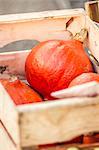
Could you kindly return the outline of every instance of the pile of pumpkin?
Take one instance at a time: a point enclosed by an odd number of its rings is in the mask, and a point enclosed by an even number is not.
[[[32,49],[27,58],[25,64],[25,68],[26,78],[29,84],[29,85],[26,84],[21,81],[17,78],[16,77],[12,77],[8,80],[9,79],[1,79],[1,82],[15,103],[17,105],[31,103],[42,102],[46,100],[54,100],[56,99],[50,96],[52,92],[67,88],[73,86],[80,84],[87,83],[85,82],[95,81],[99,82],[99,74],[94,73],[92,65],[83,47],[83,43],[77,40],[70,40],[65,41],[61,40],[55,40],[45,41],[40,43]],[[99,135],[95,134],[94,136],[84,136],[82,141],[82,137],[80,137],[72,141],[71,142],[71,143],[75,142],[75,143],[79,142],[88,143],[99,141]]]
[[[40,43],[32,49],[28,56],[27,56],[25,64],[25,68],[26,78],[29,84],[26,85],[25,83],[21,81],[16,77],[13,76],[9,79],[1,79],[1,82],[12,98],[16,105],[23,104],[38,102],[42,102],[46,100],[55,100],[55,98],[51,97],[51,93],[62,89],[69,88],[73,86],[81,84],[92,81],[96,81],[99,82],[99,74],[95,73],[92,65],[83,47],[83,43],[77,40],[69,40],[65,41],[61,40],[48,40],[50,41],[45,41]]]

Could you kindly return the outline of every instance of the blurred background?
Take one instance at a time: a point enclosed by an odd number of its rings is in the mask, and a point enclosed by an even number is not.
[[[19,13],[24,13],[38,11],[54,10],[64,9],[73,8],[77,8],[84,7],[84,3],[87,1],[91,1],[89,0],[0,0],[0,14],[4,14]]]

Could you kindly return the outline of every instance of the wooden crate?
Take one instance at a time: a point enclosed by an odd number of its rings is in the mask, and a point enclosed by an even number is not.
[[[32,147],[36,147],[36,145],[50,143],[67,141],[79,135],[89,133],[87,132],[99,131],[99,118],[98,120],[99,112],[99,96],[92,98],[88,97],[82,98],[69,98],[61,100],[55,101],[36,104],[30,104],[22,106],[18,106],[16,107],[2,85],[0,83],[0,100],[1,98],[0,107],[0,118],[6,130],[9,134],[11,139],[13,140],[17,150],[24,148]],[[87,46],[91,51],[99,62],[99,31],[98,29],[85,13],[83,9],[76,9],[74,10],[68,10],[52,11],[36,13],[13,15],[0,16],[0,46],[1,48],[10,43],[20,40],[34,39],[40,41],[48,40],[53,38],[54,34],[65,32],[66,22],[72,17],[72,23],[68,26],[68,30],[72,32],[74,36],[78,32],[83,28],[86,28],[88,31],[88,38],[86,41]],[[0,53],[0,66],[7,66],[7,71],[5,71],[3,75],[1,73],[0,78],[8,73],[16,75],[20,77],[21,79],[25,79],[25,72],[24,70],[25,60],[30,50],[22,51]],[[4,145],[4,142],[0,144]],[[13,150],[16,148],[14,146]]]

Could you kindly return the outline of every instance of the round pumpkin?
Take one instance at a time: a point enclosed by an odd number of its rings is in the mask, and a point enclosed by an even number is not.
[[[8,79],[1,79],[0,81],[2,85],[3,85],[5,89],[8,93],[16,105],[26,104],[31,103],[41,102],[42,100],[42,99],[37,92],[36,92],[27,85],[21,81],[16,78],[11,78],[10,80]]]
[[[70,87],[77,85],[83,84],[89,82],[94,81],[99,82],[99,74],[93,73],[84,73],[78,76],[74,79],[72,80],[69,86]]]
[[[54,91],[62,89],[67,88],[70,82],[77,76],[84,72],[91,72],[93,71],[92,66],[84,50],[83,45],[80,41],[74,40],[62,41],[64,40],[49,40],[51,41],[46,41],[42,42],[32,49],[26,60],[25,68],[27,81],[29,82],[31,86],[46,98],[50,99],[50,93]]]

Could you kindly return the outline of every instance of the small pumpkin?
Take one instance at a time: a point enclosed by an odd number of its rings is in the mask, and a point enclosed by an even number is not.
[[[78,76],[74,79],[72,80],[69,86],[70,87],[77,85],[83,84],[89,82],[94,81],[99,82],[99,74],[93,73],[84,73]]]
[[[84,135],[83,140],[83,144],[88,144],[99,143],[99,134],[97,133],[96,133],[92,135]]]
[[[77,137],[73,139],[70,141],[61,143],[49,144],[43,145],[39,145],[39,150],[53,150],[51,149],[55,150],[53,149],[58,150],[66,150],[68,146],[74,144],[72,145],[77,144],[82,144],[83,138],[83,136],[78,136],[80,137]]]
[[[18,79],[13,77],[10,79],[1,79],[0,81],[1,83],[4,87],[12,99],[16,105],[27,104],[29,103],[42,102],[42,98],[40,97],[38,93],[33,90],[27,85]]]
[[[93,71],[92,66],[84,50],[83,45],[80,41],[76,40],[70,40],[66,41],[60,40],[49,40],[51,41],[46,41],[42,42],[32,49],[26,60],[25,68],[27,81],[28,81],[33,88],[46,98],[50,99],[50,93],[54,91],[63,89],[68,87],[68,86],[73,79],[79,75],[85,72],[91,72]]]

